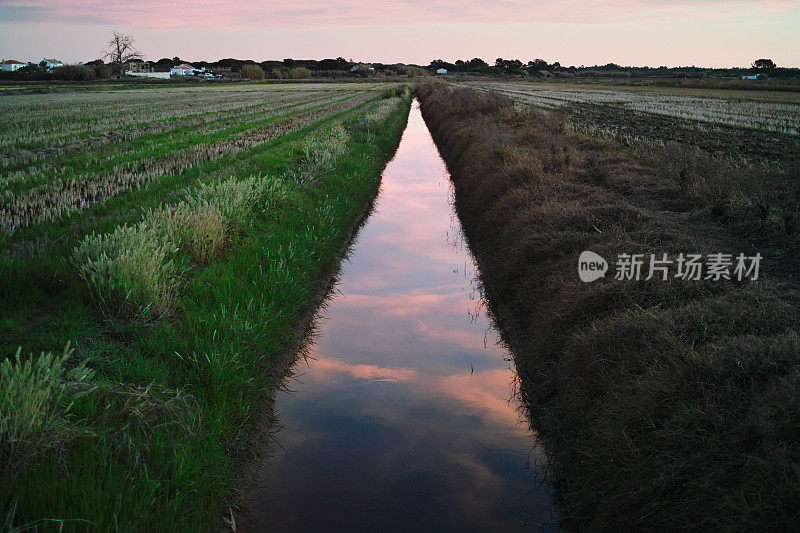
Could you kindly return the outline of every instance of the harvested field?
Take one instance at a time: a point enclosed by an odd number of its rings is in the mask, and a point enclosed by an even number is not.
[[[570,128],[562,116],[522,108],[502,95],[432,83],[421,90],[423,114],[454,178],[457,210],[477,259],[489,300],[514,353],[533,423],[549,454],[554,496],[565,527],[580,530],[639,529],[787,529],[800,522],[797,499],[800,429],[797,419],[800,287],[796,275],[797,230],[758,222],[754,211],[738,210],[724,167],[711,163],[694,167],[667,151],[642,153],[614,140],[591,138]],[[619,254],[670,255],[685,253],[763,254],[762,276],[750,281],[653,277],[636,281],[612,275],[622,262]],[[577,275],[578,256],[587,249],[610,259],[609,276],[584,284]],[[717,186],[718,196],[700,192],[699,182]],[[777,189],[786,182],[758,182],[764,192]]]
[[[504,94],[520,104],[543,110],[557,110],[568,118],[578,130],[596,136],[620,138],[628,142],[647,141],[663,142],[668,141],[687,143],[715,153],[725,152],[732,155],[772,161],[797,158],[800,148],[800,97],[797,93],[770,91],[726,91],[653,87],[590,86],[564,83],[537,84],[518,82],[486,82],[462,85]]]

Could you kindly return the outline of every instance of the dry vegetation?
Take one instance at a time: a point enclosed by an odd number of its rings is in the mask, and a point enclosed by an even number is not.
[[[800,125],[800,98],[797,93],[768,91],[723,91],[711,89],[688,89],[657,87],[590,86],[566,83],[539,84],[500,82],[469,84],[476,89],[504,94],[519,104],[544,111],[555,110],[576,130],[596,137],[609,138],[628,144],[650,143],[656,145],[673,142],[695,146],[707,152],[755,162],[790,162],[800,160],[800,143],[797,138]]]
[[[507,95],[520,102],[547,109],[557,108],[574,103],[609,105],[623,109],[677,118],[704,123],[720,124],[796,135],[800,135],[800,99],[793,93],[779,93],[780,101],[771,100],[769,94],[751,93],[745,98],[738,98],[712,91],[698,91],[694,94],[665,89],[591,88],[569,85],[543,85],[498,82],[479,85],[484,88]]]
[[[685,147],[650,145],[634,150],[615,141],[588,137],[570,128],[562,116],[523,108],[504,96],[436,84],[421,89],[424,116],[451,171],[456,188],[456,207],[479,263],[490,302],[513,350],[535,427],[548,450],[555,497],[565,525],[577,529],[786,529],[800,521],[800,446],[800,388],[799,289],[796,276],[797,225],[788,222],[797,212],[797,175],[779,167],[747,189],[748,171],[734,176],[712,156]],[[591,250],[613,261],[619,253],[762,253],[766,259],[759,281],[615,281],[612,276],[588,285],[577,278],[577,257],[584,250]],[[785,201],[785,218],[764,216],[752,199],[755,194]]]

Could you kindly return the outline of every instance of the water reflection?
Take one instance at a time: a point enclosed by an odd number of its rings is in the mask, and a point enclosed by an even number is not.
[[[249,493],[247,506],[261,530],[439,530],[444,529],[505,530],[525,524],[553,528],[549,499],[534,466],[542,461],[514,393],[516,376],[483,310],[473,262],[462,240],[459,223],[451,208],[451,187],[443,164],[415,104],[395,159],[386,168],[376,210],[361,232],[349,261],[344,265],[337,294],[325,309],[307,367],[296,369],[303,374],[290,393],[280,393],[276,408],[282,426],[273,455],[260,474],[258,486]]]

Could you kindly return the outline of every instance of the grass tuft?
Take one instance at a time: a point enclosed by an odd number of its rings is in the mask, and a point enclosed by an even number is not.
[[[69,413],[78,392],[85,389],[94,372],[81,364],[68,369],[65,364],[73,352],[68,343],[61,355],[46,352],[21,360],[21,348],[17,350],[14,359],[5,359],[0,365],[0,461],[7,471],[15,472],[38,455],[50,449],[62,447],[73,438],[82,434],[86,431],[70,418]]]

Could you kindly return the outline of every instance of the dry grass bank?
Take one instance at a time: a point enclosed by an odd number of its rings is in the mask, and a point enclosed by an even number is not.
[[[479,263],[490,303],[513,349],[533,421],[549,453],[557,504],[568,529],[783,528],[800,523],[800,393],[797,280],[779,250],[797,240],[788,236],[769,249],[716,215],[720,205],[731,206],[732,188],[722,203],[691,184],[712,178],[691,168],[653,169],[656,153],[647,158],[611,141],[594,139],[567,129],[560,118],[518,109],[505,97],[431,83],[420,90],[423,114],[455,181],[457,210]],[[577,275],[577,259],[582,250],[592,250],[612,261],[621,253],[764,253],[761,278],[756,282],[667,280],[615,281],[612,273],[594,284],[581,283]]]

